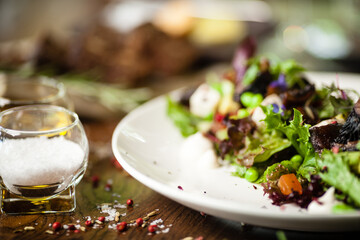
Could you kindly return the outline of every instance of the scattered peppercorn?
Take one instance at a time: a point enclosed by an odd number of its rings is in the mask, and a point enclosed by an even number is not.
[[[105,188],[106,191],[111,191],[112,189],[112,184],[108,183],[106,183]]]
[[[118,231],[122,232],[126,230],[127,228],[127,223],[125,222],[120,222],[116,227]]]
[[[126,203],[128,206],[132,206],[133,204],[133,200],[132,199],[128,199]]]
[[[157,225],[153,224],[155,225],[151,225],[148,227],[148,231],[151,233],[154,233],[156,231],[157,227]]]
[[[76,225],[70,224],[68,226],[69,231],[70,230],[75,230],[76,229],[75,226]]]
[[[144,222],[142,218],[138,218],[137,220],[136,218],[136,222],[137,226],[142,226],[143,222]]]
[[[98,182],[99,184],[100,178],[96,175],[95,175],[91,177],[91,179],[93,187],[98,187]]]
[[[59,222],[55,222],[52,224],[52,228],[56,231],[60,230],[62,227],[61,223]]]
[[[98,216],[98,220],[102,222],[105,222],[105,217],[104,216],[100,216],[99,218]]]
[[[87,220],[86,222],[85,220],[85,225],[89,227],[90,227],[94,224],[93,223],[91,220]]]

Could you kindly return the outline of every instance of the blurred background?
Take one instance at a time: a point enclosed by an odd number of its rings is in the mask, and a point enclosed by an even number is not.
[[[165,1],[111,0],[64,0],[60,1],[54,0],[0,0],[0,70],[26,75],[40,74],[57,77],[65,82],[73,95],[82,95],[76,101],[86,105],[92,100],[102,104],[92,114],[88,108],[83,114],[93,117],[110,116],[115,112],[127,112],[140,103],[152,97],[152,87],[160,86],[171,81],[183,84],[178,76],[185,76],[220,64],[229,65],[233,57],[236,47],[247,37],[252,36],[257,42],[257,54],[272,54],[284,59],[292,58],[298,61],[308,70],[315,71],[348,72],[360,73],[360,0],[305,0],[253,1],[231,0],[169,0]]]

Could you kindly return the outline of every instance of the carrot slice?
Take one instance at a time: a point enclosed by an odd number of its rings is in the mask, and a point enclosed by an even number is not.
[[[291,193],[296,191],[297,192],[301,195],[302,193],[302,187],[295,174],[291,173],[292,174],[286,174],[281,176],[278,182],[278,186],[283,194],[285,195],[289,195]]]

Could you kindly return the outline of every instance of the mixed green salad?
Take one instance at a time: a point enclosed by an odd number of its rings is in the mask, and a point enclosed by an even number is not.
[[[254,56],[254,50],[250,40],[238,48],[231,67],[221,75],[209,74],[202,85],[184,91],[179,99],[167,98],[167,113],[184,137],[188,137],[199,132],[210,141],[221,164],[230,163],[235,166],[234,176],[244,178],[250,182],[262,185],[265,193],[275,205],[294,203],[306,209],[312,201],[320,199],[328,189],[333,188],[337,202],[333,207],[334,211],[353,210],[360,209],[360,102],[350,97],[353,91],[341,89],[336,83],[316,89],[314,84],[304,74],[305,69],[293,60],[280,61],[276,57]]]

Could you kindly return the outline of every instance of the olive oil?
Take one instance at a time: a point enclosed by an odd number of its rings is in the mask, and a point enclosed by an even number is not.
[[[57,213],[72,212],[76,208],[75,193],[75,186],[71,185],[70,187],[54,196],[49,197],[45,197],[29,198],[29,196],[39,196],[44,193],[44,188],[39,189],[36,187],[29,192],[27,192],[30,188],[25,189],[26,197],[19,195],[14,194],[9,191],[5,188],[1,188],[1,209],[2,213],[11,214],[28,214],[51,213]],[[52,191],[52,186],[45,190],[46,191]]]

